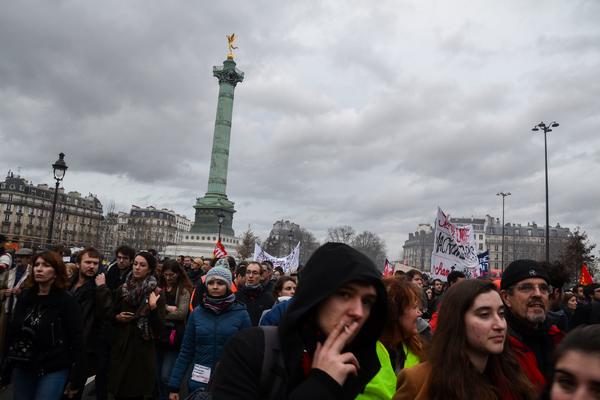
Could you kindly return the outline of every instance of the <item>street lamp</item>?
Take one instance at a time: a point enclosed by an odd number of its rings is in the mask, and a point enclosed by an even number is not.
[[[54,222],[57,202],[58,191],[60,183],[63,179],[66,172],[68,168],[64,160],[65,154],[61,152],[59,155],[59,159],[52,165],[53,169],[54,178],[56,181],[52,210],[49,226],[47,240],[47,245],[50,246],[52,242]]]
[[[495,195],[500,196],[502,196],[502,240],[501,247],[502,245],[501,256],[501,268],[502,274],[504,271],[504,262],[505,240],[505,218],[504,220],[505,214],[505,197],[509,196],[512,194],[509,192],[500,192]]]
[[[221,213],[220,212],[217,216],[218,223],[219,227],[218,234],[218,239],[219,243],[221,239],[221,231],[222,225],[224,221],[225,217],[225,215]]]
[[[288,239],[289,251],[291,254],[292,248],[293,232],[293,230],[290,230],[288,234]]]
[[[547,143],[547,133],[552,131],[551,127],[552,128],[556,128],[560,125],[555,121],[548,125],[546,125],[543,121],[533,127],[531,131],[537,132],[543,129],[544,135],[545,164],[545,180],[546,214],[546,241],[545,245],[546,255],[546,263],[549,263],[549,212],[548,189],[548,178]]]

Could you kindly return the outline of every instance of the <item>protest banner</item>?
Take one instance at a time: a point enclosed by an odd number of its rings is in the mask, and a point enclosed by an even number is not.
[[[299,265],[300,243],[298,243],[292,252],[288,256],[280,258],[275,257],[265,252],[256,242],[255,245],[253,260],[260,262],[267,260],[271,262],[274,267],[281,267],[285,273],[293,272],[297,270]]]
[[[432,278],[436,278],[445,281],[449,273],[454,270],[461,271],[469,278],[474,278],[480,276],[480,269],[479,260],[477,256],[474,230],[472,225],[458,226],[450,222],[449,217],[438,207],[437,217],[435,223],[434,242],[431,260],[431,272]]]
[[[480,276],[484,276],[488,274],[489,272],[489,250],[486,250],[485,252],[478,254],[480,272]]]

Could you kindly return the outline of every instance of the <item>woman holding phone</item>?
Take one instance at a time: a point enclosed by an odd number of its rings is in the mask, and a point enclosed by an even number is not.
[[[157,264],[156,259],[148,252],[142,251],[135,256],[132,270],[127,277],[125,283],[118,288],[115,294],[115,332],[111,356],[111,369],[109,373],[109,391],[114,394],[115,400],[133,398],[156,398],[158,393],[157,371],[155,347],[155,342],[164,326],[165,314],[165,305],[163,297],[158,293],[156,278],[152,274]]]

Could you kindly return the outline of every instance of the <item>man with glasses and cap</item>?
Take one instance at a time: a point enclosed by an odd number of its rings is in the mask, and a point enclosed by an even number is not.
[[[522,368],[534,386],[541,392],[545,384],[545,380],[552,367],[553,359],[553,351],[564,335],[546,316],[549,309],[550,278],[547,270],[538,262],[531,260],[515,260],[507,267],[502,276],[501,285],[501,295],[506,307],[505,314],[509,330],[509,339],[512,347]]]

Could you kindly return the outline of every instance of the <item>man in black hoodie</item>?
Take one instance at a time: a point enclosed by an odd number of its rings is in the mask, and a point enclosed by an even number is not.
[[[214,373],[211,390],[214,399],[353,399],[360,393],[379,370],[380,366],[376,352],[376,342],[384,327],[387,306],[386,293],[380,278],[381,274],[369,258],[348,246],[340,243],[327,243],[316,250],[302,271],[301,284],[281,324],[276,330],[281,350],[281,361],[272,363],[267,372],[270,376],[264,377],[263,370],[263,354],[271,349],[265,349],[265,332],[260,328],[250,328],[239,333],[227,343],[219,365]],[[264,385],[265,377],[270,384]],[[272,358],[279,359],[276,353]]]

